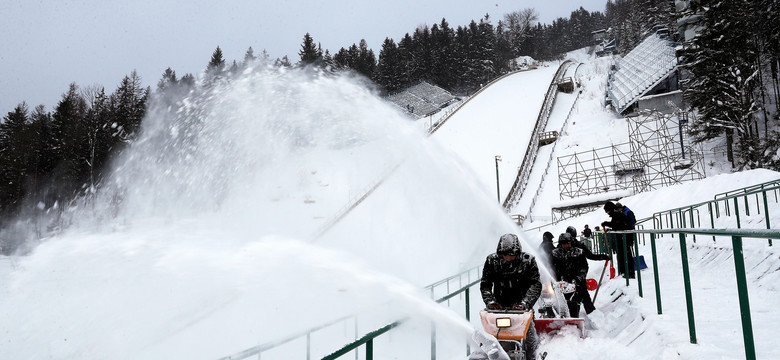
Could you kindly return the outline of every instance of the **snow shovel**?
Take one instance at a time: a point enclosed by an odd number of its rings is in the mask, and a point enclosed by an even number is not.
[[[605,227],[602,227],[602,229],[608,252],[611,255],[612,254],[610,242],[607,236],[606,229]],[[610,279],[614,279],[615,277],[615,270],[614,266],[611,261],[609,261],[610,265]],[[601,281],[600,279],[599,284],[600,286]],[[606,267],[606,262],[605,264],[605,269]],[[603,277],[603,272],[602,275]]]
[[[598,294],[604,275],[608,263],[612,263],[611,262],[610,260],[606,260],[601,275],[599,279],[598,285],[595,291],[592,301],[595,303],[595,300]],[[614,274],[614,269],[613,267],[611,273]],[[611,277],[612,278],[615,276]]]

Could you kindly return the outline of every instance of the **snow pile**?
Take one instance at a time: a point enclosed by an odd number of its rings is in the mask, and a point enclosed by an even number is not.
[[[362,317],[361,327],[381,326],[419,307],[408,299],[426,285],[480,263],[500,234],[513,231],[511,222],[480,187],[473,172],[436,145],[391,106],[348,77],[329,77],[305,71],[249,70],[241,79],[216,84],[205,92],[192,94],[173,109],[151,109],[145,121],[145,134],[117,164],[115,174],[93,208],[73,215],[74,226],[64,234],[46,241],[29,256],[13,259],[1,273],[0,306],[7,311],[0,321],[4,332],[0,358],[112,358],[116,359],[217,358],[348,315],[382,307],[381,313]],[[322,353],[345,341],[342,334],[317,348]],[[352,210],[346,211],[379,182],[380,186]],[[346,214],[342,221],[328,227],[337,216]],[[458,343],[471,334],[462,331]]]

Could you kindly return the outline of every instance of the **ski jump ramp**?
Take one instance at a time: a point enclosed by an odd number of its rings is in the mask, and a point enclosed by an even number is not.
[[[564,76],[572,62],[566,61],[558,67],[549,66],[510,74],[493,83],[471,99],[442,123],[432,137],[455,153],[472,168],[486,190],[495,189],[504,209],[508,209],[511,204],[523,191],[536,155],[539,132],[543,131],[557,92],[557,81]]]

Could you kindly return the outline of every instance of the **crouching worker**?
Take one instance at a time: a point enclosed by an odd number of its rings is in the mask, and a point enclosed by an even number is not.
[[[570,234],[564,233],[559,236],[558,242],[558,246],[553,252],[553,267],[555,268],[556,278],[559,281],[564,281],[575,285],[575,291],[565,296],[571,317],[579,317],[580,305],[586,297],[590,301],[585,281],[587,275],[588,265],[582,249],[574,247]],[[588,301],[586,312],[589,313],[595,310],[592,302]]]
[[[518,237],[514,234],[505,234],[500,237],[496,253],[488,255],[485,262],[480,287],[481,293],[488,310],[516,310],[531,311],[540,296],[542,286],[540,280],[540,275],[536,260],[532,255],[523,252]],[[527,359],[535,359],[537,340],[536,331],[532,320],[524,343]]]

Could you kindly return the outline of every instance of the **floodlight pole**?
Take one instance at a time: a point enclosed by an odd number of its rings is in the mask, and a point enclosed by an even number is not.
[[[680,144],[681,146],[682,159],[685,159],[685,152],[683,138],[683,124],[687,124],[688,120],[687,117],[687,113],[683,113],[681,118],[678,123],[679,129]]]
[[[501,203],[499,175],[499,171],[498,162],[502,160],[500,155],[495,155],[496,178],[497,188],[497,198],[500,205]]]

